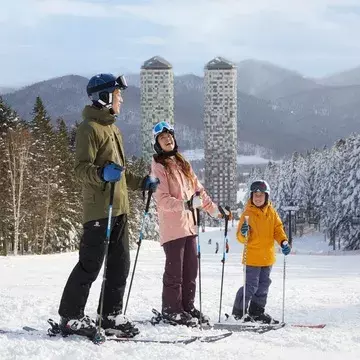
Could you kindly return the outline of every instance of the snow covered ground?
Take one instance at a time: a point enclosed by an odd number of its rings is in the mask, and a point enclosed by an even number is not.
[[[108,342],[98,347],[87,340],[76,338],[39,338],[28,335],[0,335],[0,360],[19,359],[33,360],[46,359],[147,359],[203,359],[250,360],[310,359],[325,360],[342,359],[350,360],[360,359],[360,255],[337,256],[307,255],[313,249],[322,254],[327,253],[327,245],[320,233],[294,240],[294,248],[298,253],[287,257],[285,319],[290,324],[296,323],[305,324],[327,323],[326,328],[319,330],[288,327],[261,335],[257,334],[235,333],[227,339],[211,344],[197,342],[187,345],[141,344]],[[26,325],[46,330],[48,317],[58,319],[57,310],[63,287],[70,272],[77,260],[77,253],[42,256],[0,257],[0,328],[16,330]],[[164,255],[158,243],[144,240],[141,250],[127,315],[134,319],[145,319],[151,317],[151,307],[160,309]],[[222,251],[215,255],[215,244],[217,240],[222,250],[223,233],[217,229],[206,229],[206,233],[201,233],[203,310],[216,322],[218,317]],[[242,281],[242,267],[240,263],[241,245],[235,241],[235,227],[230,227],[229,240],[230,248],[225,267],[223,312],[230,312],[236,292]],[[274,316],[281,319],[283,262],[283,256],[279,255],[272,273],[272,282],[267,311]],[[139,336],[172,339],[201,332],[181,327],[141,325]],[[95,316],[101,281],[100,275],[92,288],[87,307],[87,314]],[[213,244],[207,244],[210,237]]]

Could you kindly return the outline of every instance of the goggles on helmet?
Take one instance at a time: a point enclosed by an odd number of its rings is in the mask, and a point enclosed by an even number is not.
[[[156,124],[153,129],[153,134],[155,139],[160,134],[165,131],[167,131],[171,133],[174,133],[174,128],[168,123],[164,121],[163,121]]]
[[[252,183],[250,187],[250,192],[265,192],[269,191],[269,190],[266,183],[262,181],[256,181]]]

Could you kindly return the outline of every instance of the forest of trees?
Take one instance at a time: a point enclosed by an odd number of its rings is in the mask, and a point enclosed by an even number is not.
[[[289,212],[284,211],[283,207],[289,205],[299,206],[299,210],[294,217],[294,225],[307,223],[314,225],[327,234],[330,241],[334,248],[349,250],[360,249],[360,134],[352,134],[348,138],[338,140],[332,147],[319,150],[315,149],[304,154],[294,153],[290,159],[280,163],[270,162],[264,170],[254,169],[250,175],[249,182],[257,178],[263,178],[269,182],[271,189],[271,198],[281,217],[286,223]]]
[[[68,129],[63,119],[57,119],[54,126],[43,104],[42,100],[38,97],[34,103],[32,120],[28,122],[21,120],[13,110],[0,99],[0,254],[42,254],[66,251],[72,251],[77,249],[82,229],[82,203],[81,184],[74,176],[74,148],[76,127]],[[144,209],[142,195],[140,191],[133,192],[129,190],[130,204],[132,212],[129,216],[130,237],[132,244],[139,238],[140,224]],[[139,160],[133,158],[127,163],[127,167],[141,174],[145,174],[145,165]],[[148,221],[146,236],[151,237],[156,237],[157,231],[156,221]],[[154,216],[154,205],[151,206],[150,217]]]
[[[0,99],[0,254],[42,254],[77,250],[82,229],[82,203],[81,184],[74,176],[74,149],[76,126],[69,129],[61,118],[53,122],[49,116],[39,96],[34,103],[32,120],[27,122],[20,119],[13,110]],[[265,178],[272,188],[271,198],[286,224],[288,214],[282,208],[290,204],[299,206],[299,210],[294,218],[293,225],[299,224],[299,229],[305,223],[314,225],[327,234],[334,247],[350,250],[360,248],[360,135],[355,134],[340,140],[331,148],[315,149],[304,154],[295,153],[288,160],[281,162],[270,162],[263,170],[255,168],[250,175],[249,182],[257,178]],[[145,205],[140,191],[133,192],[129,190],[131,212],[129,219],[130,238],[133,245],[138,239]],[[158,239],[158,223],[153,202],[145,230],[145,238]],[[147,172],[146,166],[140,159],[132,158],[127,162],[127,167],[143,175]]]

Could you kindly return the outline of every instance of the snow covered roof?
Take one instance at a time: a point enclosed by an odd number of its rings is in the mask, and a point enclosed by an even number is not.
[[[168,61],[163,58],[159,56],[155,56],[149,59],[144,62],[141,68],[144,69],[171,69],[172,67],[172,66]]]
[[[211,70],[226,69],[233,69],[237,66],[230,61],[222,57],[216,57],[210,61],[205,65],[205,69]]]

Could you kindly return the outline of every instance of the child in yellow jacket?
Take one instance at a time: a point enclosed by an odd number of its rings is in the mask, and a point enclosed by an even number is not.
[[[245,317],[243,312],[244,290],[242,286],[238,291],[235,300],[232,314],[236,320],[253,321],[264,323],[279,323],[269,315],[265,313],[265,308],[267,300],[268,292],[271,282],[270,275],[272,266],[275,262],[275,240],[281,247],[284,255],[288,255],[291,249],[288,243],[281,219],[269,200],[270,188],[267,182],[263,180],[257,180],[252,183],[250,189],[250,198],[247,203],[244,211],[241,215],[237,231],[237,238],[239,242],[245,244],[243,254],[243,263],[246,267],[245,306]]]

